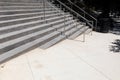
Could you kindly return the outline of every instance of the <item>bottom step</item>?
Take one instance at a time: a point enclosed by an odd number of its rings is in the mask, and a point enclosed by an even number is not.
[[[54,44],[58,42],[57,41],[62,40],[63,38],[62,37],[58,38],[58,40],[57,39],[57,37],[61,35],[62,34],[56,31],[53,32],[41,38],[39,38],[31,42],[25,44],[18,47],[16,47],[16,48],[4,53],[0,54],[0,63],[1,63],[12,58],[21,54],[22,53],[24,53],[36,48],[40,46],[45,45],[50,41],[53,41],[51,40],[55,41]],[[52,44],[54,43],[51,44],[48,46],[47,47],[54,45]]]
[[[86,26],[85,26],[81,29],[80,29],[74,33],[74,34],[67,38],[71,39],[74,39],[78,37],[80,35],[85,33],[89,28]]]
[[[57,37],[48,42],[41,46],[39,47],[42,49],[46,49],[50,47],[63,40],[67,37],[61,35]]]
[[[84,33],[87,34],[92,33],[92,29],[90,28]]]

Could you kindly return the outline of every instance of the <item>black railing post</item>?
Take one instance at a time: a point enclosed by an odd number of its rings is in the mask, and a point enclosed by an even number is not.
[[[44,13],[44,21],[45,19],[45,0],[43,0],[43,5],[44,11],[43,9]]]

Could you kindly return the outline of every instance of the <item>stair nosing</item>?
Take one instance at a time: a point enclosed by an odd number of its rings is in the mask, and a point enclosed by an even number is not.
[[[22,11],[34,11],[39,10],[37,11],[47,10],[45,11],[49,10],[53,10],[51,9],[46,8],[44,9],[20,9],[8,10],[1,10],[0,12],[10,12],[19,11],[17,12]]]
[[[59,36],[55,38],[52,40],[51,40],[43,45],[40,46],[41,49],[46,49],[50,47],[63,40],[67,37],[60,35]],[[49,44],[49,46],[45,47],[45,46]],[[53,40],[54,40],[54,41],[53,42]]]
[[[1,37],[0,35],[0,39],[5,38],[11,36],[15,35],[13,34],[17,32],[21,33],[21,31],[25,32],[30,30],[38,28],[37,26],[35,27],[34,27],[26,29],[19,31],[21,30],[13,32],[5,34],[4,33]],[[44,24],[40,26],[42,27],[47,26],[52,24],[56,22],[52,22],[48,24]],[[60,18],[61,22],[63,20],[64,22],[64,19],[61,20]],[[38,24],[38,26],[39,26],[39,25]],[[10,36],[10,34],[11,34],[11,35]]]
[[[40,46],[40,44],[42,41],[46,40],[47,37],[47,40],[57,35],[60,35],[61,34],[56,32],[54,33],[54,36],[53,33],[52,34],[49,34],[49,36],[53,36],[48,38],[48,35],[46,35],[44,38],[42,37],[43,39],[40,38],[40,39],[35,40],[31,42],[11,50],[3,54],[0,54],[0,62],[1,62],[7,58],[9,58],[18,54],[20,53],[23,52],[29,49],[29,48],[32,48],[33,46],[35,49],[36,47]],[[8,56],[9,53],[9,56]],[[34,43],[34,45],[33,44]],[[30,46],[28,47],[28,46]],[[14,51],[16,51],[14,52]],[[15,52],[17,52],[15,53]],[[35,47],[34,47],[35,46]]]
[[[81,31],[83,29],[85,32],[88,29],[88,27],[85,28],[85,31],[84,28],[81,29],[80,27],[73,35],[70,36],[69,38],[72,39],[76,38],[76,37],[80,36],[83,33],[83,31]],[[76,36],[75,34],[77,34]],[[84,27],[84,26],[83,26]]]
[[[41,14],[45,12],[35,12],[33,13],[24,13],[18,14],[6,15],[0,15],[0,18],[5,17],[12,17],[17,16],[28,15],[37,14]],[[53,13],[58,11],[48,11],[45,13],[49,14],[47,13]]]
[[[41,15],[30,17],[25,18],[15,19],[10,20],[0,21],[0,24],[10,22],[18,21],[22,20],[20,21],[25,20],[36,18],[40,18],[43,17],[44,13],[43,15]],[[48,15],[45,17],[52,16],[59,16],[59,14],[53,14],[51,15],[52,14]]]
[[[73,28],[70,30],[66,32],[65,33],[66,36],[68,36],[79,28],[76,27],[80,25],[81,24],[78,25],[74,28]],[[82,24],[81,27],[83,26]],[[71,33],[71,31],[72,31],[72,32]]]
[[[15,44],[19,42],[21,42],[27,39],[34,37],[38,35],[43,34],[50,30],[55,30],[52,28],[47,28],[47,29],[33,33],[29,34],[28,35],[17,38],[6,42],[0,44],[0,49],[4,48],[11,45]],[[7,44],[9,45],[6,45]]]

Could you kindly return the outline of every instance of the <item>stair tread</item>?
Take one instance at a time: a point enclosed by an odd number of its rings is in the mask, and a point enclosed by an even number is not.
[[[0,21],[0,25],[2,23],[12,22],[15,21],[26,20],[36,18],[40,18],[44,16],[42,15],[38,15],[36,16],[35,16],[23,18],[14,19],[10,20]],[[44,17],[52,16],[56,16],[59,17],[57,16],[62,17],[64,16],[59,16],[58,12],[57,14],[49,14]]]
[[[0,39],[10,36],[21,33],[31,30],[36,29],[40,27],[48,26],[49,25],[56,23],[57,21],[56,22],[46,23],[48,24],[43,24],[40,26],[40,25],[29,28],[22,30],[11,32],[12,33],[2,34],[0,37]]]
[[[1,13],[3,11],[9,10],[8,11],[14,10],[12,11],[16,11],[21,10],[19,11],[23,10],[21,11],[27,10],[31,10],[29,9],[35,10],[40,9],[38,10],[42,10],[44,6],[40,5],[42,6],[34,7],[2,7],[0,6]],[[52,8],[48,6],[45,6],[45,10],[48,10]]]
[[[88,28],[85,33],[86,34],[88,34],[93,31],[92,30],[91,28]]]
[[[0,2],[0,63],[5,60],[19,54],[33,49],[38,47],[42,49],[46,49],[63,40],[67,37],[71,39],[73,39],[89,29],[89,27],[82,24],[81,24],[71,17],[71,14],[66,13],[48,2],[44,2],[46,3],[46,6],[44,10],[44,5],[43,3],[24,3],[18,2],[20,3],[12,2]],[[44,11],[46,15],[44,20]],[[64,29],[65,27],[65,31],[63,31]],[[63,34],[65,35],[62,35]]]
[[[23,23],[32,22],[34,19],[34,21],[44,19],[43,17],[40,16],[36,17],[32,17],[26,18],[22,19],[24,18],[15,20],[2,21],[0,24],[1,24],[0,27],[1,29],[1,27],[5,27],[14,25]],[[64,18],[64,16],[60,16],[56,14],[57,15],[54,15],[46,16],[45,19],[47,22],[51,22],[52,19],[54,21],[57,20]],[[69,16],[68,15],[68,17],[69,17]]]
[[[87,27],[85,27],[77,31],[72,35],[68,38],[73,39],[74,39],[83,33],[89,28]]]
[[[35,29],[42,28],[42,27],[48,26],[56,23],[58,23],[65,20],[64,19],[63,20],[61,19],[56,21],[50,22],[51,23],[44,24],[40,26],[38,25],[38,26],[35,26],[31,28],[23,29],[23,30],[15,31],[10,33],[3,34],[0,36],[0,40],[2,40],[8,37],[8,38],[12,36],[15,36],[15,35],[21,34],[31,30],[30,31],[34,29],[35,30]],[[5,41],[5,40],[4,40]],[[2,42],[3,42],[3,41]]]
[[[37,35],[40,34],[44,34],[42,33],[49,32],[51,30],[55,30],[52,28],[47,28],[49,29],[44,29],[44,30],[33,33],[29,34],[25,36],[21,37],[11,40],[8,41],[0,44],[0,49],[1,49],[10,45],[12,45],[19,42],[27,39]]]
[[[27,7],[40,7],[42,5],[30,6],[31,5],[26,6],[24,5],[20,6],[16,5],[9,6],[5,5],[7,6],[1,6],[1,8],[7,8],[18,7],[24,7],[22,8]]]
[[[10,26],[6,27],[8,26],[4,27],[2,27],[1,26],[0,31],[4,31],[10,29],[14,29],[19,27],[26,26],[31,24],[35,24],[40,23],[45,21],[43,20],[36,20],[38,21],[29,22],[21,24],[13,25],[14,26]],[[55,22],[60,22],[64,20],[62,19],[56,21]],[[49,20],[53,19],[54,18],[50,18]],[[50,22],[53,24],[54,22]]]
[[[69,36],[71,34],[77,30],[77,27],[82,27],[84,25],[80,25],[80,24],[76,26],[74,27],[76,28],[73,28],[70,30],[66,32],[65,31],[65,35]]]
[[[58,29],[62,27],[60,26],[65,26],[64,22],[60,24],[53,27],[56,28],[58,30],[60,30]],[[67,25],[72,23],[73,21],[69,19],[65,22]]]
[[[71,28],[72,28],[77,24],[75,23],[72,24],[68,26],[66,26],[62,28],[58,29],[58,31],[64,31],[65,28],[65,32],[66,31]]]
[[[51,37],[52,36],[54,36],[59,34],[61,33],[55,32],[52,33],[47,35],[41,38],[35,40],[26,44],[11,50],[5,53],[0,55],[0,62],[5,60],[6,59],[7,59],[18,54],[19,53],[20,53],[34,46],[37,47],[42,45],[39,43]]]
[[[38,22],[42,22],[45,21],[45,20],[35,20],[37,21],[27,22],[25,23],[12,25],[12,26],[0,27],[0,31],[8,29],[13,28],[20,26],[26,25]],[[59,18],[58,15],[57,17],[53,17],[47,18],[46,21],[48,20],[56,19]]]
[[[33,4],[36,5],[41,5],[40,1],[39,3],[34,2],[36,3],[30,2],[23,2],[25,3],[21,2],[17,3],[19,2],[1,2],[0,0],[0,4],[16,4],[17,5],[22,4],[33,5]],[[42,4],[43,4],[43,3],[42,2]]]
[[[17,16],[28,15],[37,14],[41,14],[45,12],[35,12],[33,13],[25,13],[17,14],[5,15],[0,15],[0,19],[2,17],[12,17]],[[58,11],[56,11],[48,11],[45,13],[54,13]]]
[[[39,46],[41,47],[39,48],[46,49],[61,41],[65,39],[65,38],[66,37],[61,35],[57,37],[48,42],[43,45]]]
[[[50,9],[48,8],[42,9],[44,8],[39,8],[41,9],[26,9],[28,10],[24,9],[19,9],[7,10],[0,10],[0,12],[8,12],[21,11],[34,11],[38,10],[39,11],[44,10],[48,11],[46,10],[51,10],[51,7]]]

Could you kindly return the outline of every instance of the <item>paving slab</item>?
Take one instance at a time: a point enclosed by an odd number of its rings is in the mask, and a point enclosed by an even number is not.
[[[83,39],[83,35],[80,36],[74,40],[65,40],[45,50],[43,50],[39,47],[22,55],[11,60],[5,63],[0,65],[1,66],[0,71],[0,80],[120,80],[120,54],[119,52],[117,53],[110,51],[110,48],[112,44],[116,39],[120,39],[120,36],[108,33],[102,34],[104,33],[101,33],[93,32],[91,36],[90,34],[85,36],[86,38],[84,43]]]

